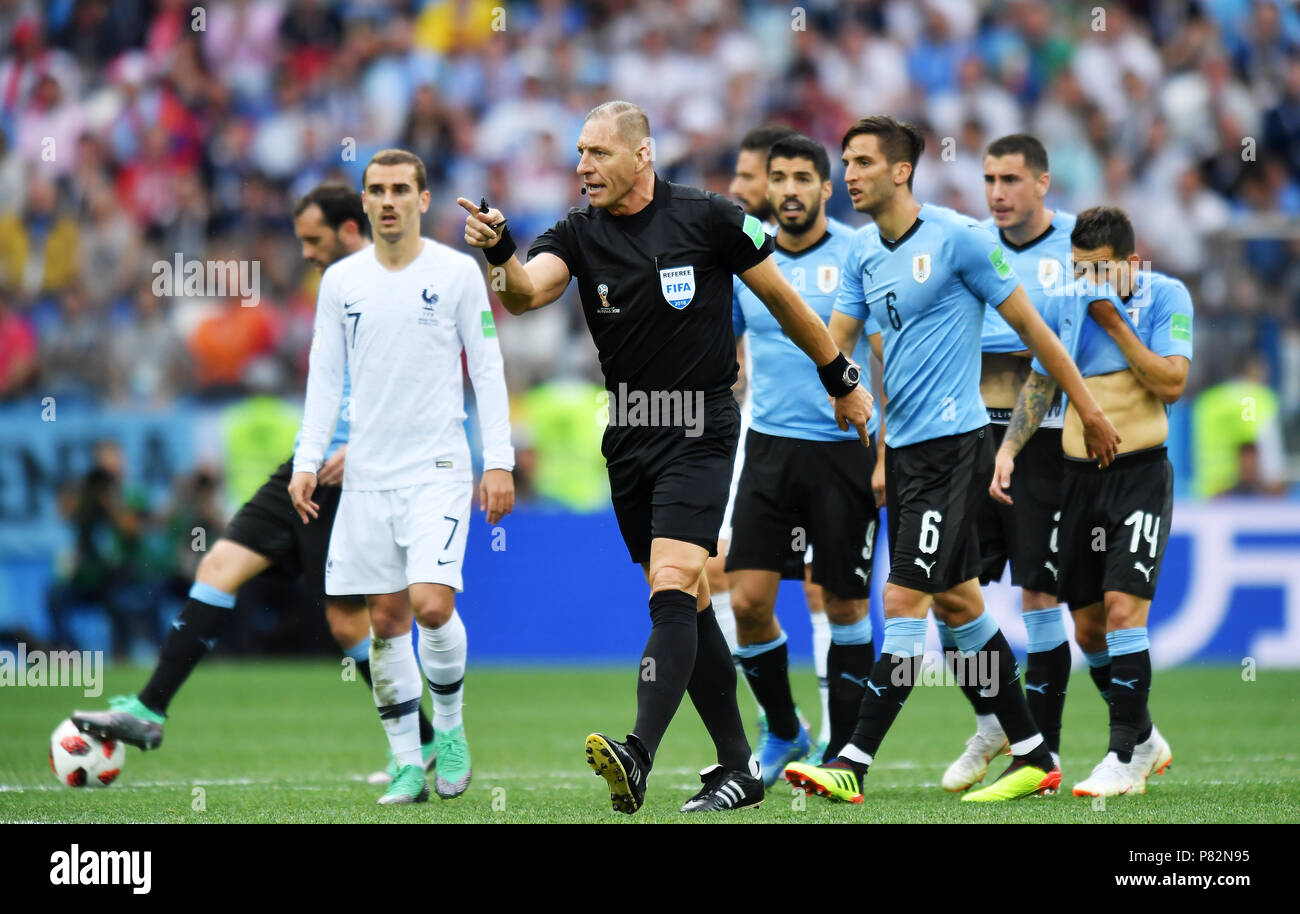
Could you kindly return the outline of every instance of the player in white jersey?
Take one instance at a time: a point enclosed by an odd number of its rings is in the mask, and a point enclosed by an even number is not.
[[[735,654],[739,646],[730,592],[724,566],[732,531],[732,519],[739,482],[745,459],[745,444],[752,412],[752,399],[748,383],[752,373],[748,352],[741,337],[737,344],[737,359],[743,369],[744,389],[741,398],[741,426],[728,499],[719,536],[718,554],[706,563],[715,614],[731,651]],[[766,125],[749,130],[741,140],[729,192],[747,213],[761,220],[769,235],[777,230],[777,220],[768,197],[767,180],[767,159],[770,148],[777,140],[795,135],[799,132],[785,125]],[[789,569],[781,576],[801,579],[812,623],[814,666],[821,698],[821,726],[814,752],[819,758],[830,738],[829,693],[827,675],[827,658],[831,642],[831,634],[825,611],[822,587],[811,580],[812,550],[810,546],[804,556],[792,555]],[[766,720],[760,706],[758,745],[766,738]],[[808,727],[801,711],[797,713],[801,724]]]
[[[503,365],[482,273],[470,256],[419,235],[419,221],[430,200],[423,162],[405,150],[383,150],[370,160],[363,175],[363,198],[375,245],[341,260],[325,272],[319,291],[302,432],[289,491],[304,524],[317,516],[312,495],[339,403],[345,366],[352,380],[351,435],[340,504],[326,567],[326,593],[365,593],[372,629],[370,657],[375,699],[399,770],[380,804],[420,802],[428,798],[416,717],[422,690],[421,665],[432,690],[436,736],[435,790],[445,799],[461,795],[469,785],[471,770],[461,713],[467,637],[453,600],[460,590],[473,483],[469,449],[463,426],[462,348],[476,395],[485,449],[480,496],[489,523],[495,523],[513,508],[513,462]],[[418,629],[418,664],[407,645],[413,610]]]

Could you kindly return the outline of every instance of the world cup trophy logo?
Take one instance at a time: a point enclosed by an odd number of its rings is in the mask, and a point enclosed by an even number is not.
[[[607,294],[609,290],[607,284],[602,283],[597,286],[597,291],[601,301],[601,307],[607,309],[611,307],[611,306],[607,299]]]

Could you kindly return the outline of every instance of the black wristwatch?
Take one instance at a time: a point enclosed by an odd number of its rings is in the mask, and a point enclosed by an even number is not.
[[[829,395],[836,398],[845,396],[858,386],[861,374],[860,367],[849,361],[841,352],[832,362],[817,369],[820,380]]]

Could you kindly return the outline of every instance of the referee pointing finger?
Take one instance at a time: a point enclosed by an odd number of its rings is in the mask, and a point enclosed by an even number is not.
[[[773,243],[759,221],[719,195],[662,180],[653,171],[649,122],[642,108],[625,101],[609,101],[589,112],[577,143],[578,169],[588,201],[538,237],[521,263],[504,213],[462,197],[457,201],[467,212],[465,242],[485,250],[502,303],[515,315],[550,304],[576,279],[584,315],[596,346],[609,395],[610,422],[602,443],[620,530],[633,561],[642,565],[649,585],[652,628],[638,673],[636,723],[624,743],[594,732],[587,740],[587,761],[609,784],[614,809],[631,814],[641,806],[647,777],[660,742],[684,694],[688,693],[715,743],[719,763],[702,772],[703,788],[683,806],[684,813],[751,806],[763,798],[763,785],[749,767],[750,750],[736,704],[734,663],[713,613],[703,569],[717,542],[739,430],[739,411],[731,392],[737,373],[732,316],[732,276],[737,274],[777,319],[786,335],[815,363],[841,429],[855,427],[865,445],[872,398],[858,385],[859,369],[840,354],[825,325],[784,278],[772,259]]]

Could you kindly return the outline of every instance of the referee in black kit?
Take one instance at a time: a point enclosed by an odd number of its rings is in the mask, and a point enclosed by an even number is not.
[[[684,693],[688,693],[717,747],[718,763],[702,772],[703,788],[682,807],[683,813],[752,806],[763,800],[762,782],[749,769],[750,750],[737,707],[734,663],[711,608],[703,566],[716,547],[739,429],[739,410],[730,389],[738,377],[731,313],[732,275],[737,273],[773,313],[789,337],[815,362],[841,428],[856,427],[865,445],[872,398],[858,385],[859,369],[840,354],[825,325],[785,280],[770,256],[774,245],[757,220],[720,195],[663,181],[654,174],[648,118],[640,107],[625,101],[609,101],[589,112],[577,143],[579,175],[589,204],[570,213],[533,242],[526,265],[519,261],[503,213],[465,199],[467,244],[483,249],[493,270],[503,305],[515,315],[550,304],[576,279],[586,321],[596,345],[610,399],[610,423],[602,443],[620,530],[633,561],[641,564],[649,584],[652,628],[638,672],[636,722],[625,743],[594,732],[586,741],[587,763],[609,783],[614,810],[633,814],[641,805],[654,755]]]

